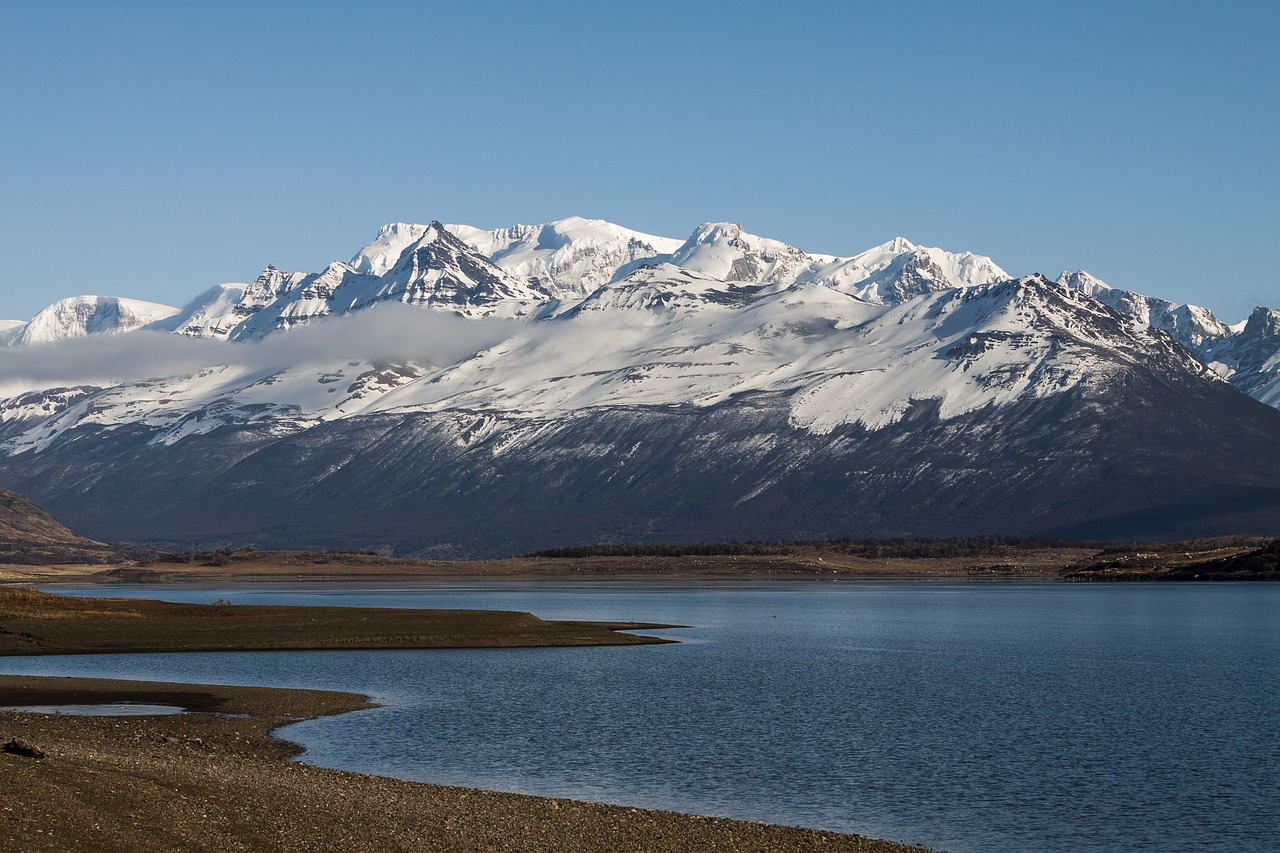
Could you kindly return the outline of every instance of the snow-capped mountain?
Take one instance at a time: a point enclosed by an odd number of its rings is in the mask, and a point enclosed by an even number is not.
[[[1221,337],[1208,348],[1203,357],[1214,371],[1227,378],[1234,385],[1263,403],[1280,408],[1280,310],[1258,306],[1238,331]]]
[[[1112,287],[1084,271],[1064,272],[1058,278],[1059,283],[1087,294],[1139,323],[1167,334],[1214,372],[1257,400],[1280,409],[1280,310],[1259,306],[1247,320],[1234,326],[1222,323],[1208,309],[1194,305],[1180,304],[1130,291]]]
[[[376,276],[381,276],[393,267],[407,248],[422,238],[430,226],[410,223],[391,223],[381,227],[373,241],[362,249],[347,264],[358,272]]]
[[[354,310],[380,302],[393,301],[419,306],[441,308],[468,317],[500,316],[526,317],[551,299],[550,293],[536,282],[508,274],[485,257],[467,246],[439,222],[432,222],[421,236],[404,250],[394,265],[381,277],[368,284],[363,284],[346,310]]]
[[[1084,271],[1069,273],[1065,271],[1057,279],[1060,283],[1089,295],[1118,311],[1150,327],[1167,333],[1193,354],[1203,356],[1219,342],[1232,334],[1231,328],[1216,319],[1209,310],[1198,306],[1173,303],[1159,298],[1146,296],[1132,291],[1116,289]]]
[[[251,284],[219,284],[181,309],[131,310],[126,321],[49,324],[44,340],[132,328],[178,333],[112,337],[131,373],[107,380],[110,364],[54,375],[22,341],[2,353],[19,387],[0,399],[0,484],[33,496],[94,537],[189,542],[384,547],[406,554],[491,554],[580,541],[995,532],[1138,536],[1260,529],[1280,517],[1280,415],[1240,391],[1280,406],[1280,312],[1260,308],[1240,330],[1227,329],[1206,311],[1109,287],[1086,273],[1010,278],[987,257],[917,246],[900,238],[846,259],[812,254],[724,223],[703,225],[686,241],[663,240],[593,220],[567,219],[545,225],[487,231],[439,224],[387,226],[348,263],[335,261],[320,273],[288,273],[269,267]],[[135,369],[151,350],[166,354],[153,368]]]
[[[348,263],[334,262],[321,273],[283,272],[269,265],[252,284],[217,284],[180,310],[157,305],[148,323],[66,320],[68,300],[55,304],[30,323],[0,321],[0,346],[143,327],[214,339],[251,340],[322,317],[343,314],[385,301],[400,301],[468,316],[498,315],[537,319],[571,309],[610,280],[621,280],[648,266],[670,265],[720,281],[781,286],[816,283],[873,304],[892,305],[929,293],[1008,280],[1011,276],[986,256],[915,245],[902,236],[850,257],[810,254],[784,243],[754,235],[731,223],[704,223],[685,242],[626,229],[605,221],[571,217],[546,224],[485,230],[466,225],[395,223],[386,225]],[[1084,271],[1062,274],[1057,280],[1171,336],[1207,364],[1243,326],[1232,329],[1219,321],[1205,308],[1175,303],[1112,287]],[[423,241],[438,243],[441,233],[457,240],[437,258],[419,258],[422,282],[393,281],[389,277],[411,247],[420,255]],[[1254,389],[1260,385],[1231,368],[1218,371]],[[397,274],[414,276],[412,254]],[[113,303],[145,305],[134,300],[108,299]]]
[[[810,254],[788,244],[746,233],[740,224],[708,223],[700,226],[684,244],[668,255],[659,255],[648,261],[640,260],[621,266],[614,278],[623,278],[647,263],[666,263],[716,279],[748,283],[788,285],[799,283],[817,283],[875,304],[896,304],[920,295],[958,287],[993,283],[1011,278],[989,258],[969,253],[953,254],[940,249],[917,246],[900,237],[848,258]]]
[[[444,226],[470,247],[510,274],[538,281],[551,295],[563,300],[581,299],[611,280],[620,267],[677,250],[681,241],[637,232],[600,220],[571,217],[543,225],[531,226],[520,225],[487,231],[464,225]]]
[[[234,328],[254,313],[246,302],[244,309],[239,308],[245,302],[246,294],[251,284],[225,283],[216,285],[198,296],[162,325],[166,328],[184,336],[226,339]],[[275,269],[269,266],[262,276],[267,276]]]
[[[444,226],[434,222],[426,226],[396,224],[382,228],[377,239],[348,264],[334,261],[321,274],[287,273],[269,265],[251,285],[224,284],[207,291],[176,314],[168,327],[183,335],[242,341],[259,340],[271,332],[286,330],[325,317],[350,313],[381,303],[396,302],[441,310],[467,317],[527,317],[549,303],[551,295],[534,281],[511,275],[465,245]],[[399,251],[393,263],[384,252]]]
[[[442,226],[474,251],[511,275],[538,282],[542,289],[558,299],[581,299],[610,280],[619,268],[632,262],[675,251],[681,245],[679,240],[642,233],[601,220],[571,217],[540,225],[523,225],[487,230],[464,224]],[[405,223],[392,223],[382,227],[373,242],[361,249],[348,264],[357,271],[379,276],[389,271],[407,248],[422,237],[431,226]]]
[[[289,430],[354,415],[501,408],[509,418],[524,420],[566,417],[585,409],[636,406],[717,406],[745,392],[786,395],[790,400],[789,421],[795,427],[822,433],[850,423],[876,430],[899,420],[907,409],[926,400],[935,403],[943,420],[987,406],[1059,393],[1083,384],[1106,381],[1114,367],[1095,359],[1095,349],[1104,347],[1111,359],[1167,361],[1194,375],[1204,368],[1162,336],[1128,323],[1076,291],[1036,277],[935,294],[895,306],[876,306],[814,283],[783,287],[725,282],[669,265],[645,268],[594,293],[574,309],[445,368],[404,363],[380,369],[343,353],[327,362],[297,366],[214,365],[193,375],[107,388],[92,394],[8,442],[11,454],[39,451],[78,429],[135,424],[155,430],[154,441],[169,442],[224,426],[270,421]]]
[[[873,306],[819,285],[801,285],[775,291],[723,282],[672,266],[643,270],[594,294],[573,313],[561,316],[537,334],[516,337],[419,382],[403,386],[371,404],[365,412],[435,412],[484,409],[493,405],[493,383],[501,381],[503,410],[510,419],[558,419],[588,408],[635,406],[716,406],[747,392],[786,395],[791,425],[822,434],[847,424],[875,430],[898,421],[911,406],[930,401],[943,421],[978,409],[1059,394],[1082,385],[1105,385],[1119,368],[1115,362],[1161,361],[1196,376],[1205,368],[1164,337],[1127,322],[1079,292],[1036,277],[961,290],[954,289],[895,306]]]
[[[26,324],[26,321],[16,320],[0,320],[0,346],[5,346],[11,344],[11,339],[15,337]]]
[[[633,231],[604,221],[572,217],[543,225],[484,230],[464,225],[394,223],[386,226],[349,263],[333,262],[321,273],[284,272],[270,266],[251,284],[222,284],[210,289],[180,310],[127,299],[82,296],[55,303],[29,322],[0,325],[0,347],[142,328],[204,338],[250,341],[328,316],[342,315],[391,300],[470,317],[499,316],[536,320],[566,312],[592,311],[619,300],[677,297],[675,290],[644,296],[645,287],[677,283],[673,268],[711,283],[707,300],[741,299],[745,288],[818,284],[875,305],[896,305],[923,295],[1008,280],[1010,276],[988,257],[916,245],[900,237],[848,258],[811,254],[781,242],[747,233],[739,224],[705,223],[683,242]],[[1280,370],[1256,353],[1280,351],[1280,337],[1273,341],[1258,323],[1244,336],[1244,326],[1229,328],[1204,308],[1173,303],[1111,286],[1083,271],[1061,273],[1058,282],[1092,297],[1140,323],[1166,333],[1225,378],[1260,399],[1276,404],[1271,383],[1280,381]],[[597,298],[593,295],[611,280],[617,285]],[[1243,360],[1232,352],[1244,348],[1255,354]],[[735,283],[731,290],[715,283]]]
[[[668,256],[658,256],[655,261],[669,263],[690,271],[721,280],[751,283],[791,284],[813,262],[812,258],[801,250],[781,242],[747,233],[741,225],[729,223],[707,223],[702,225],[680,246]],[[641,261],[621,268],[618,275],[625,276],[635,267],[645,262]]]
[[[875,304],[895,304],[922,295],[958,287],[988,284],[1009,279],[1011,276],[994,263],[990,258],[970,253],[953,254],[937,248],[917,246],[900,237],[847,259],[838,258],[822,263],[814,263],[799,280],[816,282]]]
[[[375,238],[347,263],[334,261],[321,273],[286,272],[268,265],[252,284],[218,284],[180,309],[165,308],[144,325],[189,336],[246,341],[330,315],[340,315],[386,301],[398,301],[467,316],[541,317],[571,308],[610,281],[625,278],[646,266],[670,265],[719,281],[786,286],[802,281],[822,284],[876,304],[895,304],[913,296],[960,286],[989,283],[1008,278],[989,258],[916,246],[901,238],[849,258],[809,254],[782,242],[750,234],[730,223],[704,223],[685,241],[645,234],[602,221],[571,217],[543,225],[484,230],[464,225],[393,223],[382,227]],[[40,340],[83,333],[69,326],[64,333],[52,326]],[[87,333],[109,329],[103,324],[91,324]],[[28,342],[11,331],[4,340]]]
[[[6,321],[5,327],[0,327],[0,343],[12,346],[21,346],[46,343],[73,337],[82,337],[92,334],[121,334],[163,321],[179,312],[177,308],[139,300],[116,297],[90,296],[77,296],[60,300],[42,310],[28,322],[14,325]]]

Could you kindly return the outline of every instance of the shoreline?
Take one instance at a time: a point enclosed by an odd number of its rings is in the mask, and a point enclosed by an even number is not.
[[[0,707],[131,704],[178,706],[193,713],[174,715],[94,716],[0,710],[0,744],[19,739],[45,752],[38,758],[0,752],[0,769],[9,795],[0,807],[0,849],[150,851],[239,849],[521,851],[690,849],[797,851],[815,848],[870,853],[903,853],[920,849],[846,834],[602,804],[448,787],[320,768],[291,761],[304,750],[275,734],[280,728],[300,721],[377,707],[364,696],[347,692],[29,675],[0,675]],[[179,604],[144,599],[76,598],[31,590],[0,587],[0,659],[63,654],[317,649],[470,648],[663,644],[675,641],[626,633],[622,630],[677,627],[644,623],[546,621],[525,612]]]
[[[796,558],[792,557],[594,558],[572,559],[539,558],[486,561],[417,561],[344,555],[306,559],[284,557],[236,561],[221,565],[176,562],[108,567],[98,564],[0,565],[0,585],[33,584],[198,584],[330,582],[483,582],[557,582],[583,580],[652,582],[657,581],[931,581],[999,580],[1062,581],[1062,567],[1085,553],[1054,551],[1011,563],[994,557],[984,559],[960,558],[871,560],[854,557]]]
[[[0,562],[0,584],[152,584],[305,582],[520,581],[564,582],[574,580],[649,581],[906,581],[963,582],[967,581],[1084,582],[1213,580],[1218,581],[1280,580],[1280,540],[1239,536],[1170,543],[1133,543],[1117,548],[1085,543],[975,550],[956,543],[924,541],[855,548],[800,546],[781,549],[779,553],[534,555],[485,560],[430,560],[389,557],[368,552],[258,551],[251,548],[131,558],[122,553],[117,562],[77,561],[24,564]]]
[[[649,623],[545,620],[518,611],[375,608],[308,606],[174,603],[142,598],[73,597],[27,589],[0,587],[0,656],[221,651],[299,651],[353,649],[428,649],[651,645],[677,641],[625,632],[679,627]]]
[[[42,759],[0,753],[0,765],[10,792],[0,823],[0,848],[31,850],[224,850],[229,849],[400,850],[607,851],[667,849],[761,851],[835,850],[862,853],[922,853],[922,848],[855,835],[672,812],[434,785],[322,768],[291,761],[303,750],[272,733],[301,720],[375,707],[365,697],[351,693],[274,688],[0,675],[0,706],[123,701],[175,704],[198,712],[172,716],[93,717],[0,711],[0,742],[19,737],[46,751]]]

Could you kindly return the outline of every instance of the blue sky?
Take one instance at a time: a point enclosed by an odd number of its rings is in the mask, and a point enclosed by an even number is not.
[[[918,243],[987,254],[1014,274],[1084,268],[1117,286],[1210,307],[1231,322],[1257,304],[1280,306],[1280,66],[1274,50],[1280,3],[790,3],[453,2],[138,4],[0,3],[0,317],[24,319],[58,297],[95,292],[181,304],[215,282],[251,280],[265,264],[310,271],[356,252],[383,222],[441,219],[489,227],[581,215],[684,238],[703,220],[729,220],[811,251],[851,254],[900,234]]]

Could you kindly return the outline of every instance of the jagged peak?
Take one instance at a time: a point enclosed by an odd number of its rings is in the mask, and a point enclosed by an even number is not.
[[[998,294],[1014,295],[1031,291],[1042,291],[1071,292],[1062,282],[1052,280],[1037,272],[1022,276],[960,288],[953,288],[947,291],[963,298],[974,298]]]
[[[1108,284],[1085,270],[1078,270],[1071,272],[1063,270],[1056,280],[1066,286],[1092,293],[1099,290],[1112,290],[1113,288]]]
[[[472,256],[486,265],[492,266],[491,262],[483,255],[475,251],[445,225],[436,220],[432,220],[421,235],[403,252],[396,265],[402,265],[406,257],[416,251],[428,246],[443,246],[452,254],[459,254]]]
[[[740,223],[722,222],[706,222],[697,226],[686,243],[706,243],[722,239],[737,239],[743,234],[743,227]]]
[[[359,272],[379,275],[384,273],[395,264],[405,248],[417,240],[427,231],[429,226],[413,223],[396,222],[385,224],[380,227],[374,240],[367,244],[350,259],[349,265]]]
[[[980,300],[993,300],[1002,304],[1039,305],[1065,298],[1072,302],[1087,301],[1105,310],[1105,305],[1086,294],[1059,281],[1051,279],[1037,272],[1022,276],[963,287],[948,288],[933,294],[945,302],[951,300],[967,301]]]
[[[298,272],[287,272],[272,265],[268,264],[249,287],[250,291],[260,292],[264,290],[276,290],[289,287],[307,277],[308,273]]]
[[[321,277],[345,276],[351,274],[358,274],[360,272],[348,263],[338,260],[332,260],[325,268],[321,274]]]
[[[271,264],[267,264],[255,279],[255,284],[261,283],[272,279],[282,274],[278,268]]]
[[[1264,334],[1268,336],[1280,334],[1280,309],[1275,309],[1262,306],[1257,306],[1245,321],[1242,331],[1243,335],[1250,336],[1256,334]]]
[[[722,243],[743,243],[754,246],[776,248],[782,247],[800,253],[802,251],[781,241],[747,232],[741,223],[723,222],[704,222],[697,227],[681,248],[674,254],[679,255],[691,248]]]
[[[860,254],[865,254],[869,252],[883,252],[895,254],[902,254],[911,252],[921,248],[905,237],[897,236],[886,242],[878,245]]]
[[[378,230],[377,237],[381,238],[409,233],[410,234],[419,234],[428,227],[417,223],[394,222],[382,225]]]

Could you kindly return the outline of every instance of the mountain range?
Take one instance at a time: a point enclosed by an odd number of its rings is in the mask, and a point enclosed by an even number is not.
[[[440,223],[387,225],[350,259],[313,274],[267,268],[251,284],[218,284],[180,308],[107,296],[65,298],[26,322],[0,322],[0,484],[31,496],[89,536],[173,546],[362,547],[418,556],[493,556],[559,545],[610,542],[992,533],[1141,538],[1240,532],[1276,533],[1280,517],[1280,311],[1260,307],[1242,324],[1225,326],[1207,310],[1112,287],[1084,272],[1012,277],[986,256],[921,247],[900,237],[851,257],[812,254],[729,223],[705,223],[683,242],[595,220],[572,218],[543,225],[488,230]]]

